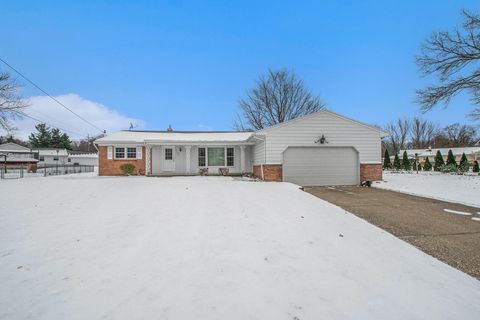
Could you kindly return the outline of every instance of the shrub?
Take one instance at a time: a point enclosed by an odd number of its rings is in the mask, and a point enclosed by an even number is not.
[[[461,158],[459,166],[459,170],[462,172],[468,172],[470,167],[468,160],[465,154],[466,153],[463,153]]]
[[[388,149],[385,149],[384,157],[384,161],[383,168],[385,170],[391,169],[392,167],[392,166],[389,154]]]
[[[455,158],[451,149],[450,149],[448,153],[446,165],[452,165],[456,167],[457,165]]]
[[[395,154],[395,156],[393,166],[396,170],[400,170],[402,166],[401,165],[400,158],[399,160],[398,154]]]
[[[126,163],[121,165],[120,164],[120,169],[124,175],[132,175],[134,173],[135,169],[135,165],[130,163]]]
[[[205,176],[208,175],[208,168],[204,167],[199,169],[199,173],[201,176]]]
[[[403,169],[407,170],[407,171],[411,170],[411,164],[409,158],[408,160],[408,155],[406,151],[405,150],[403,154],[402,165]]]
[[[477,172],[476,173],[480,172],[480,169],[478,161],[474,161],[473,168],[473,172]]]
[[[457,173],[458,171],[457,166],[452,164],[448,164],[441,167],[440,170],[443,173]]]
[[[432,167],[432,166],[428,158],[428,156],[426,159],[423,167],[424,171],[431,171]]]
[[[443,167],[445,164],[443,157],[440,151],[438,150],[435,157],[435,165],[434,167],[435,171],[440,171],[441,167]]]
[[[229,168],[219,168],[218,171],[219,175],[226,176],[229,174]]]

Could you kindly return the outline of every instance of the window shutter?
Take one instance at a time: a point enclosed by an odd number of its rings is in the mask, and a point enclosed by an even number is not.
[[[107,159],[111,160],[112,158],[113,160],[113,148],[112,146],[108,146],[107,149]]]
[[[136,150],[136,158],[138,159],[142,159],[142,147],[137,147]]]

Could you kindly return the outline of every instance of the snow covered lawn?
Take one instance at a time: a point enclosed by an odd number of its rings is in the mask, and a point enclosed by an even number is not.
[[[158,178],[132,177],[96,177],[87,174],[30,179],[0,181],[0,319],[295,319],[478,319],[480,314],[480,282],[423,253],[406,243],[331,204],[302,191],[292,184],[242,181],[230,178],[198,177]]]
[[[395,191],[452,202],[478,207],[480,207],[480,176],[476,175],[456,175],[444,174],[437,172],[402,173],[393,173],[383,171],[383,178],[384,181],[372,184],[373,187]]]

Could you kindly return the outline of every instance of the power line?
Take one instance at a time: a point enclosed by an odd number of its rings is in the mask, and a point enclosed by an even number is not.
[[[42,123],[48,125],[48,126],[56,128],[66,132],[80,136],[84,136],[86,135],[77,132],[65,129],[59,127],[46,122],[25,113],[26,112],[15,110],[12,111],[14,112],[21,116],[24,116],[40,123]]]
[[[31,80],[0,57],[0,61],[2,62],[31,84],[46,95],[57,103],[64,108],[82,120],[102,133],[105,131],[101,129],[83,117],[76,113],[58,100],[47,92],[41,88]]]

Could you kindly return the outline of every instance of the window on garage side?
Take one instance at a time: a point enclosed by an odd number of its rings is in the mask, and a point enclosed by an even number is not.
[[[166,148],[165,151],[165,160],[173,160],[173,149],[171,148]]]
[[[234,148],[227,148],[227,159],[226,157],[227,166],[232,167],[234,166]]]
[[[206,165],[206,149],[204,148],[198,148],[198,166],[201,167],[205,167]]]
[[[131,147],[127,148],[127,158],[130,159],[136,159],[136,149],[135,147],[131,148],[129,148]]]
[[[224,166],[225,164],[225,149],[223,148],[208,148],[208,166]]]

